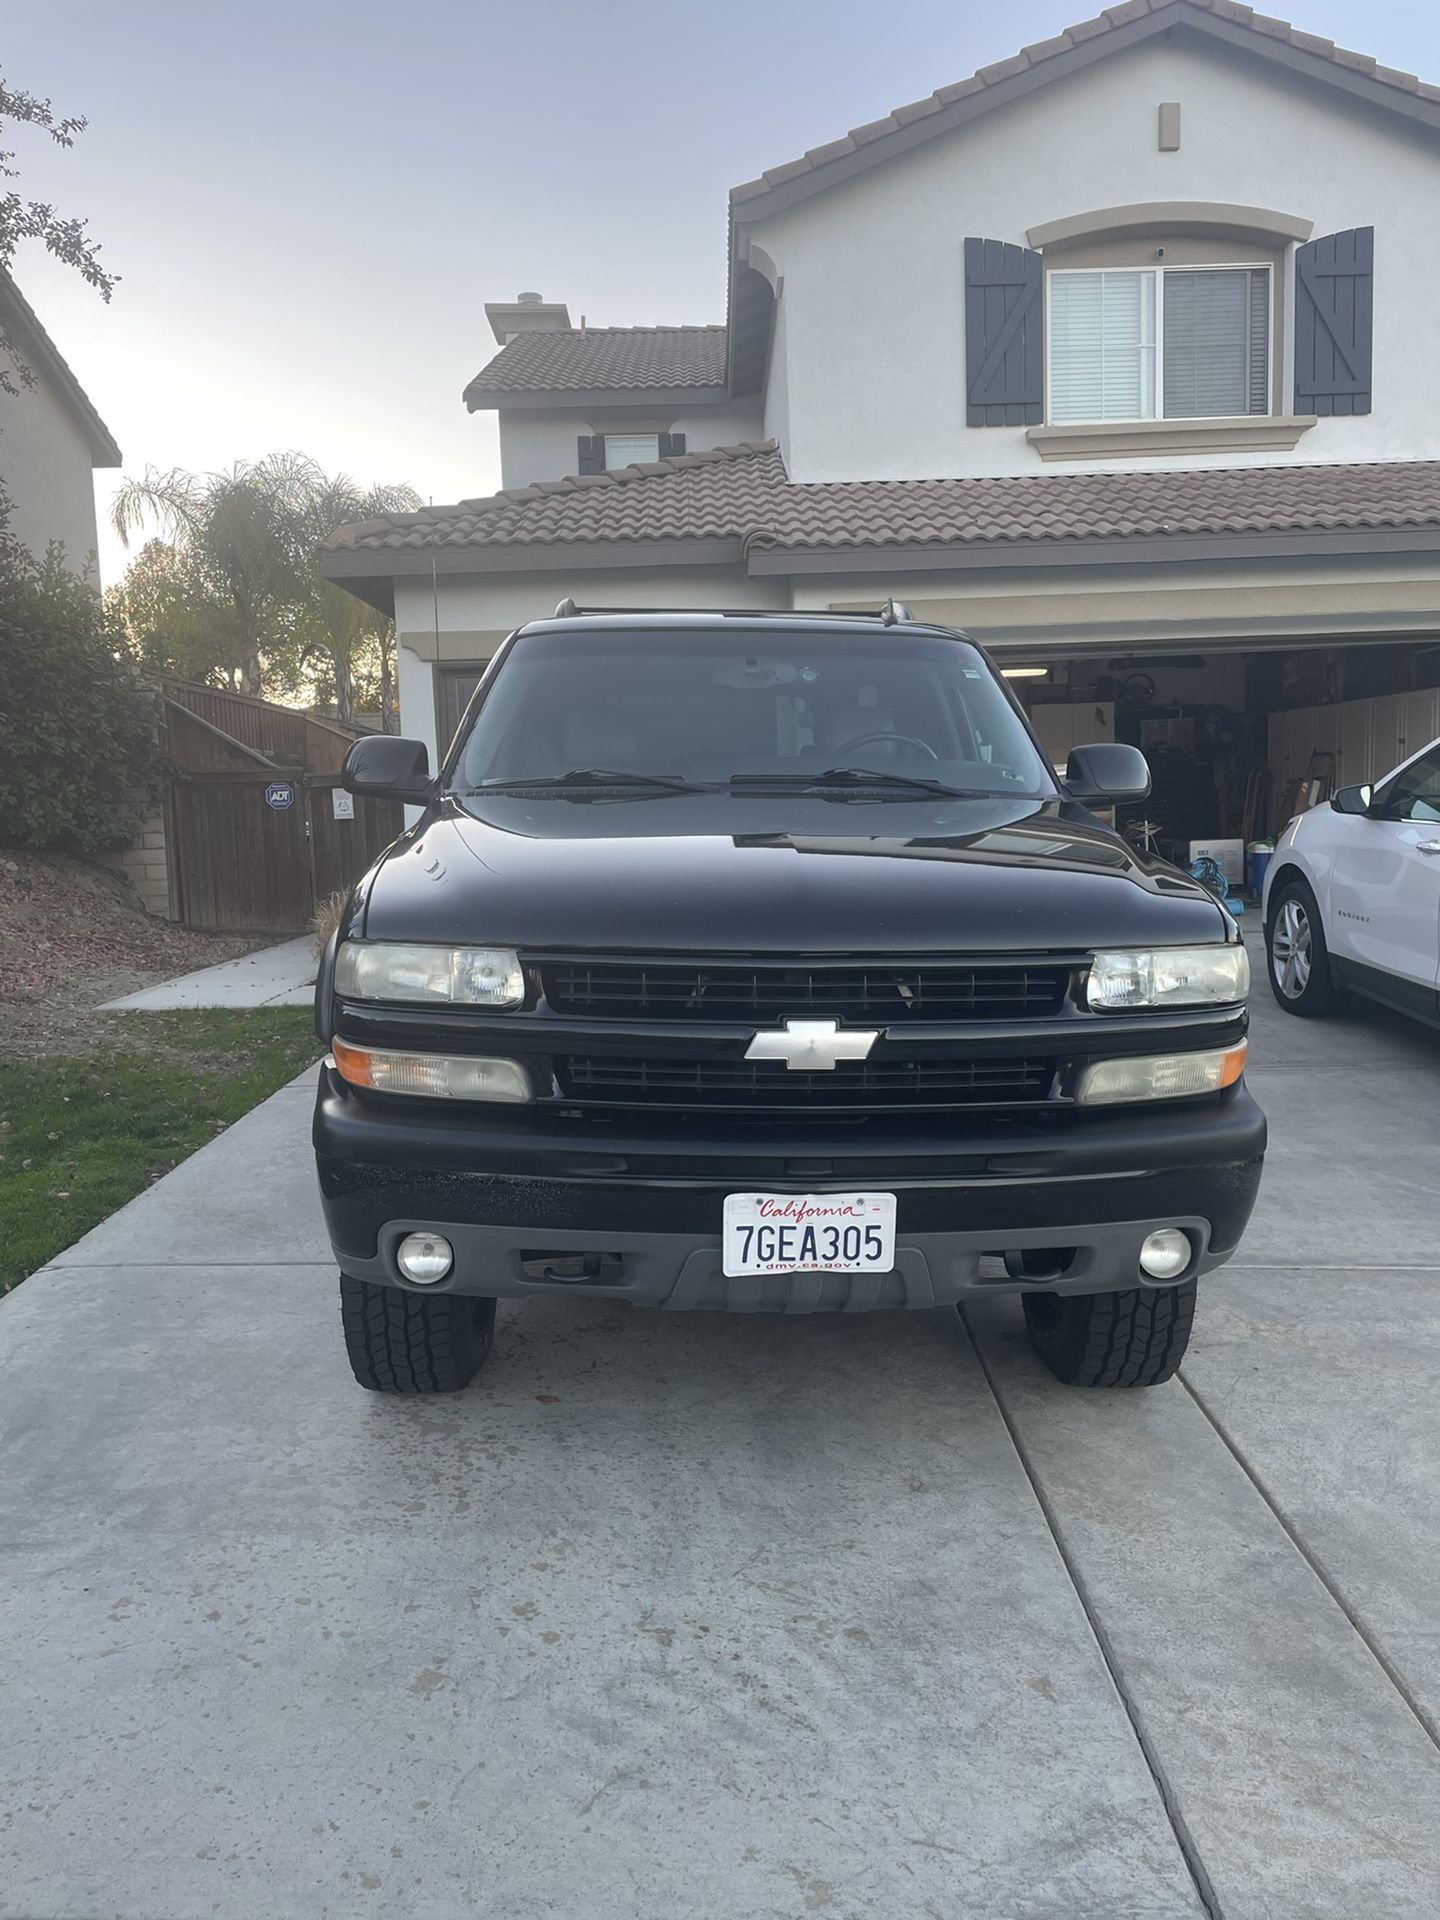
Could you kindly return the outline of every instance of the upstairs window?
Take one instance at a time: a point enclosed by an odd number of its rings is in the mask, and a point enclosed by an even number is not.
[[[630,465],[652,463],[660,458],[658,433],[621,435],[608,433],[603,436],[605,466],[606,470],[622,469]]]
[[[1053,271],[1049,276],[1049,420],[1057,424],[1155,419],[1221,418],[1270,413],[1270,272],[1267,267],[1209,267]]]
[[[581,475],[594,475],[681,456],[686,453],[686,439],[684,433],[666,432],[605,433],[578,436],[576,472]]]

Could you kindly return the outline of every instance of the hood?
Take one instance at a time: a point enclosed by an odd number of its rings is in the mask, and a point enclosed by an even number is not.
[[[363,937],[558,950],[707,953],[909,953],[1073,950],[1105,945],[1210,943],[1233,937],[1231,917],[1200,885],[1163,862],[1139,854],[1075,803],[1050,800],[829,800],[706,793],[578,800],[492,795],[445,801],[383,857],[360,888]]]

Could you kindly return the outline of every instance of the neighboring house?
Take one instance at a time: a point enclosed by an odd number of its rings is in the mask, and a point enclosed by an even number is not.
[[[0,485],[10,504],[9,532],[40,557],[52,542],[62,542],[68,567],[99,586],[93,469],[120,467],[122,455],[107,427],[14,281],[0,268],[0,359],[19,393],[0,395]]]
[[[1271,717],[1271,822],[1303,777],[1361,779],[1398,759],[1440,712],[1440,267],[1430,236],[1440,192],[1440,90],[1226,0],[1132,0],[733,190],[728,310],[724,328],[587,328],[533,294],[487,310],[501,349],[466,390],[467,405],[499,412],[505,492],[339,532],[325,571],[398,621],[402,730],[443,748],[483,665],[507,630],[569,596],[581,604],[866,608],[898,594],[921,616],[968,628],[1015,674],[1050,751],[1111,731],[1144,745],[1158,765],[1153,810],[1173,839],[1261,827],[1266,809],[1246,778],[1263,764]]]

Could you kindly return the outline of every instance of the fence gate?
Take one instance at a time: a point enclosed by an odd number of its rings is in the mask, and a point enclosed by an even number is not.
[[[274,770],[252,772],[214,771],[175,780],[171,787],[172,850],[180,920],[192,926],[217,930],[259,932],[296,932],[309,924],[311,892],[300,771]]]
[[[337,890],[347,890],[404,828],[404,807],[398,802],[351,796],[341,787],[338,774],[310,774],[305,779],[310,865],[315,902],[322,902]]]
[[[236,932],[295,934],[308,928],[316,903],[338,889],[348,888],[403,828],[403,809],[398,803],[351,797],[341,790],[337,775],[305,775],[300,769],[278,768],[253,771],[207,771],[178,776],[170,786],[170,842],[180,921],[193,927]]]

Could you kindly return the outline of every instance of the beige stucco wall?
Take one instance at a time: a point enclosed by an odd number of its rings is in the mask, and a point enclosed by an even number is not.
[[[51,540],[63,542],[70,569],[100,585],[96,560],[96,519],[91,446],[70,408],[39,368],[34,368],[36,385],[16,396],[0,395],[0,481],[11,502],[10,532],[40,557]]]

